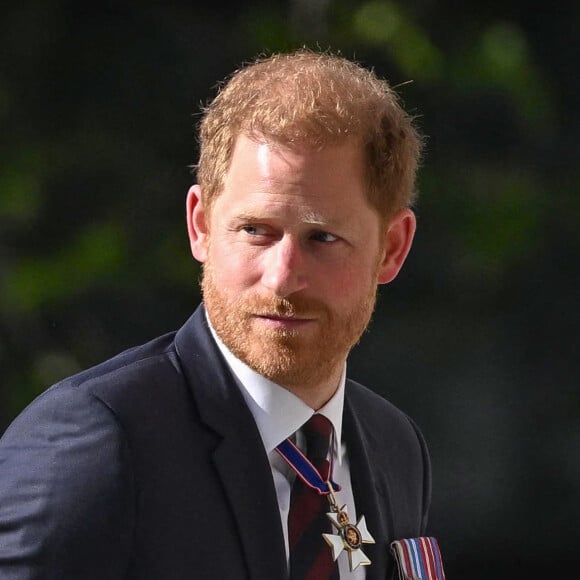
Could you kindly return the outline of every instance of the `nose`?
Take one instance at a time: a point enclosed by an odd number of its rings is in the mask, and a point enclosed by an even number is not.
[[[268,249],[262,274],[262,284],[277,296],[282,298],[287,297],[305,288],[307,284],[306,269],[306,258],[298,240],[294,239],[289,236],[284,236],[275,244]]]

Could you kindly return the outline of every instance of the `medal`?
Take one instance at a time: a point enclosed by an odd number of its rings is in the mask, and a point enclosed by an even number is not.
[[[346,551],[348,555],[350,571],[354,571],[360,565],[366,566],[371,564],[371,560],[365,555],[361,548],[363,544],[374,544],[375,540],[367,529],[365,519],[362,515],[355,526],[351,523],[348,516],[346,505],[339,507],[334,492],[342,489],[332,479],[331,474],[328,481],[324,481],[319,472],[303,453],[296,446],[290,439],[286,439],[276,447],[276,451],[288,464],[296,474],[306,485],[315,490],[320,494],[327,496],[330,506],[330,511],[326,515],[337,532],[333,534],[324,533],[321,535],[332,551],[333,560],[336,561],[342,552]]]
[[[390,546],[398,567],[400,580],[445,580],[445,574],[442,560],[441,553],[437,539],[433,537],[419,537],[415,538],[409,538],[393,541]]]
[[[332,484],[328,481],[329,491],[328,497],[330,504],[331,512],[327,513],[328,518],[337,530],[337,534],[322,534],[324,539],[331,549],[334,562],[345,549],[348,554],[350,572],[355,570],[359,565],[370,565],[371,561],[361,549],[364,543],[374,544],[375,540],[369,532],[366,526],[365,516],[361,516],[356,525],[356,526],[349,522],[346,504],[339,508],[333,491]]]

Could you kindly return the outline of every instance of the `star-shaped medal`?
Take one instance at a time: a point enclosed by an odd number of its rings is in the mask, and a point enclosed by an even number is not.
[[[361,517],[356,525],[351,524],[348,517],[346,505],[344,505],[339,509],[335,509],[331,506],[332,511],[326,514],[332,524],[337,530],[337,534],[322,534],[325,540],[332,550],[333,558],[334,562],[345,549],[348,554],[350,571],[354,571],[359,565],[370,565],[371,561],[364,553],[361,548],[364,543],[374,544],[375,540],[369,532],[366,526],[365,517]]]

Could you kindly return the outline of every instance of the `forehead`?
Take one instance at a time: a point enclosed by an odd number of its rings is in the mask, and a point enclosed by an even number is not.
[[[257,186],[279,185],[311,187],[313,193],[317,190],[328,188],[339,190],[344,187],[365,191],[364,151],[358,140],[348,139],[322,147],[316,147],[305,144],[283,144],[265,139],[263,136],[249,136],[242,133],[236,140],[229,168],[226,174],[225,186],[236,184],[238,186],[245,184]]]
[[[288,146],[242,135],[237,140],[222,192],[217,198],[215,203],[219,210],[213,214],[216,220],[249,220],[274,219],[289,223],[305,223],[327,225],[351,223],[350,228],[359,227],[364,229],[377,221],[378,214],[366,196],[366,182],[364,178],[364,151],[357,141],[350,140],[320,148],[298,145]]]

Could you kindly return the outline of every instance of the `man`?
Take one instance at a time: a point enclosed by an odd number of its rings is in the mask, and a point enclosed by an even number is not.
[[[378,285],[394,280],[410,249],[416,224],[411,204],[420,147],[418,134],[386,83],[362,67],[336,56],[300,51],[259,61],[235,73],[206,111],[201,126],[198,183],[189,190],[187,220],[192,255],[204,265],[203,304],[177,333],[166,335],[53,386],[29,406],[10,426],[0,444],[0,579],[255,579],[392,578],[395,572],[389,545],[394,540],[424,534],[430,497],[430,469],[424,440],[409,418],[369,390],[345,378],[346,357],[370,321]]]

